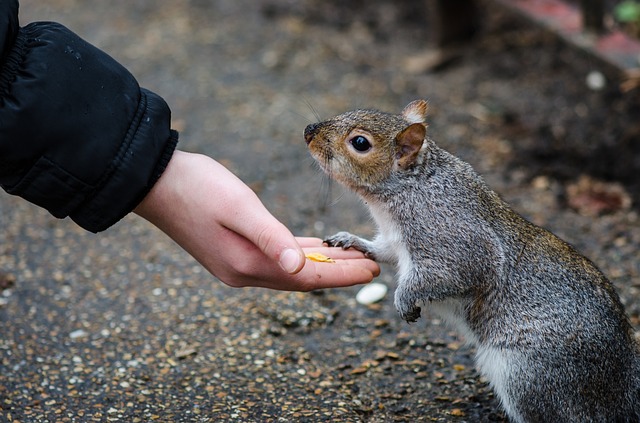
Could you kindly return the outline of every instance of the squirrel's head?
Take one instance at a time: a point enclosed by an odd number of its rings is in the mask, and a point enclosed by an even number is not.
[[[394,172],[406,170],[415,164],[426,136],[426,119],[428,104],[423,100],[416,100],[407,105],[401,114],[391,114],[373,110],[356,110],[347,112],[323,122],[308,125],[303,134],[312,155],[330,176],[353,189],[374,189],[378,183],[385,179]]]

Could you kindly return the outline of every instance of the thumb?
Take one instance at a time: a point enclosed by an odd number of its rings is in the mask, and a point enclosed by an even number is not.
[[[304,253],[291,232],[281,223],[276,221],[275,223],[258,231],[258,234],[253,241],[258,248],[267,256],[277,261],[281,268],[289,274],[296,274],[302,269],[305,263],[305,258]]]
[[[304,267],[306,259],[303,252],[298,245],[297,248],[288,247],[282,250],[279,255],[278,262],[281,268],[290,274],[295,274],[299,272]]]
[[[246,238],[268,257],[278,263],[283,270],[290,274],[296,274],[304,267],[306,259],[303,250],[290,230],[266,210],[258,200],[252,207],[245,207],[241,209],[236,209],[236,214],[234,219],[225,225],[229,229]]]
[[[233,210],[221,217],[221,224],[247,239],[272,260],[276,261],[284,271],[290,274],[298,273],[304,267],[305,261],[304,252],[291,232],[267,210],[258,197],[247,185],[229,171],[222,167],[226,182],[220,200],[226,202],[225,210]]]

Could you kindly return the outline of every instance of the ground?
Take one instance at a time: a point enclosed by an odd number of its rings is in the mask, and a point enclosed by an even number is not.
[[[396,113],[411,100],[424,97],[430,101],[429,134],[442,146],[472,164],[504,199],[530,220],[558,234],[592,259],[614,282],[636,329],[640,323],[640,223],[637,205],[640,198],[640,102],[637,89],[621,93],[616,74],[591,57],[560,42],[555,37],[496,9],[485,9],[479,34],[467,45],[437,53],[430,45],[421,2],[309,1],[268,0],[170,1],[22,0],[21,21],[58,20],[109,53],[133,72],[140,84],[162,95],[173,108],[173,126],[181,132],[180,148],[208,154],[222,162],[252,187],[272,212],[298,235],[322,236],[343,230],[370,236],[375,228],[356,198],[325,179],[309,156],[301,133],[307,124],[362,105]],[[17,198],[0,194],[0,420],[16,422],[154,421],[181,422],[235,421],[250,422],[304,421],[315,422],[506,421],[499,404],[484,380],[474,371],[473,352],[459,335],[429,314],[411,326],[400,320],[393,308],[394,269],[385,268],[379,279],[390,287],[390,295],[373,307],[355,303],[358,287],[305,294],[229,288],[216,280],[154,227],[132,215],[98,236],[86,233],[68,220],[59,220]],[[605,87],[594,91],[585,82],[592,71],[605,75]]]

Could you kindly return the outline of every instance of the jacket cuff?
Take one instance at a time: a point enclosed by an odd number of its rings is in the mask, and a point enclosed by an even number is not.
[[[138,111],[127,135],[112,163],[111,167],[105,174],[92,195],[68,215],[79,225],[92,232],[99,232],[108,228],[133,210],[149,192],[169,163],[178,142],[178,133],[170,129],[170,111],[164,100],[154,93],[142,88]]]

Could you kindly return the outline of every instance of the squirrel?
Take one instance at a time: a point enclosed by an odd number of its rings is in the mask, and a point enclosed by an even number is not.
[[[312,156],[328,175],[359,195],[366,204],[378,228],[376,238],[369,240],[341,231],[325,240],[327,245],[358,249],[373,260],[394,264],[399,272],[394,304],[403,320],[414,322],[420,317],[421,307],[428,307],[460,330],[467,342],[475,346],[475,359],[478,370],[489,382],[510,420],[517,422],[640,422],[640,349],[623,306],[613,286],[595,265],[571,246],[548,231],[531,223],[508,206],[467,163],[437,146],[426,134],[428,102],[416,100],[407,105],[400,115],[367,109],[354,110],[306,127],[304,137]]]

